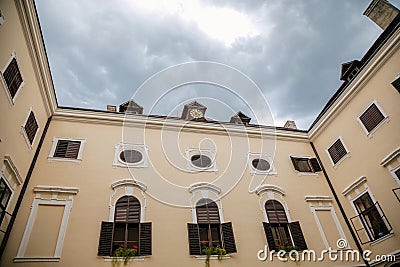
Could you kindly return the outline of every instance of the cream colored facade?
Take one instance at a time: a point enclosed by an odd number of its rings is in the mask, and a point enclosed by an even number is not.
[[[344,239],[349,243],[344,249],[371,250],[370,266],[395,266],[393,260],[374,261],[377,255],[393,255],[399,262],[400,248],[400,202],[392,190],[400,187],[396,172],[400,165],[399,92],[390,84],[399,73],[400,45],[399,23],[369,58],[364,61],[355,78],[345,84],[327,106],[308,131],[284,128],[245,126],[226,123],[220,124],[100,111],[58,107],[33,2],[29,0],[0,1],[0,9],[5,19],[0,28],[0,39],[4,40],[0,52],[0,64],[2,75],[15,54],[23,80],[23,85],[12,100],[4,77],[1,76],[0,120],[4,126],[0,128],[0,155],[3,159],[1,177],[13,191],[5,211],[15,215],[15,221],[10,225],[11,215],[6,215],[1,224],[2,251],[1,266],[112,266],[112,256],[97,256],[102,222],[113,222],[117,213],[116,208],[121,197],[132,196],[139,200],[139,223],[151,223],[151,246],[151,252],[133,258],[128,264],[132,266],[204,266],[205,255],[189,255],[188,224],[198,223],[196,204],[202,198],[212,199],[216,203],[221,224],[231,222],[236,250],[219,261],[213,255],[211,266],[295,266],[297,262],[283,262],[274,257],[272,262],[258,259],[257,254],[268,245],[263,222],[272,222],[264,207],[267,201],[275,200],[282,205],[288,224],[298,221],[308,250],[314,250],[319,257],[322,250],[338,249],[337,240]],[[379,203],[378,213],[382,216],[388,231],[378,238],[368,228],[357,231],[368,219],[350,219],[358,214],[357,201],[367,192],[374,203]],[[372,104],[378,106],[384,115],[383,121],[369,133],[358,118]],[[296,171],[291,158],[318,158],[322,170],[303,172]],[[306,266],[365,266],[364,261],[333,261],[326,254],[323,261],[300,262]],[[127,167],[119,158],[123,146],[140,151],[143,158],[138,164]],[[38,129],[31,146],[23,131],[30,110],[34,111]],[[327,150],[339,137],[348,153],[334,165]],[[79,146],[75,157],[56,156],[60,140],[75,142]],[[199,153],[208,155],[213,161],[208,169],[199,169],[190,162],[190,157]],[[268,172],[257,171],[252,165],[252,159],[265,158],[271,165]],[[290,237],[295,245],[299,246],[298,239],[290,227]],[[198,151],[198,145],[206,140],[205,150]],[[165,184],[165,179],[176,185]]]

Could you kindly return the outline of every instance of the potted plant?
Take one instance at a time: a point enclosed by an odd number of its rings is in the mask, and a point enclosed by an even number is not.
[[[124,244],[120,244],[120,245],[116,250],[114,253],[112,262],[113,266],[118,266],[120,265],[120,261],[119,258],[123,258],[124,265],[127,265],[128,261],[133,257],[137,255],[138,246],[132,246],[132,248],[125,248]]]
[[[226,255],[226,250],[222,248],[218,245],[217,247],[208,247],[204,241],[201,242],[202,246],[202,252],[205,256],[206,255],[205,263],[205,267],[210,267],[210,259],[211,255],[217,255],[218,259],[218,260],[222,260],[223,256]]]

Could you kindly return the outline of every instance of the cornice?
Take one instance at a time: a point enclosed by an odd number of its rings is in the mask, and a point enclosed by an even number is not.
[[[366,65],[345,90],[334,103],[308,132],[310,140],[314,141],[324,130],[340,113],[355,96],[362,90],[365,85],[379,70],[382,66],[396,51],[400,45],[400,27],[383,46],[379,51]]]

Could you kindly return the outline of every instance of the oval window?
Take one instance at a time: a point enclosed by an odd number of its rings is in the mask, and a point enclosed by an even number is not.
[[[140,151],[136,150],[123,150],[120,154],[120,160],[126,163],[138,163],[142,161],[143,157],[142,153]]]
[[[198,155],[192,155],[191,160],[192,164],[197,167],[204,168],[210,167],[212,165],[212,161],[208,156],[196,154]]]
[[[258,159],[253,159],[252,162],[252,166],[256,169],[260,171],[268,171],[270,168],[270,163],[266,160],[260,158]]]

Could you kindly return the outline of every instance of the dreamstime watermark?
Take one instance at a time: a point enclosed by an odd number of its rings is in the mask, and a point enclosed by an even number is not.
[[[336,244],[338,249],[333,249],[330,247],[318,253],[314,250],[308,250],[308,249],[299,251],[295,250],[288,251],[282,250],[269,250],[267,245],[265,245],[264,249],[257,252],[257,256],[258,260],[263,261],[274,261],[274,259],[285,262],[287,261],[304,262],[321,262],[327,260],[334,262],[340,261],[341,262],[359,262],[365,260],[369,262],[372,260],[375,261],[388,261],[393,262],[397,259],[395,255],[377,255],[371,259],[372,251],[368,250],[364,250],[362,254],[358,250],[348,249],[348,242],[344,239],[339,239]]]

